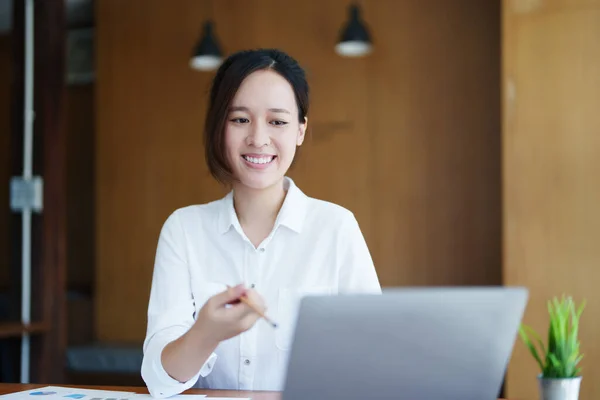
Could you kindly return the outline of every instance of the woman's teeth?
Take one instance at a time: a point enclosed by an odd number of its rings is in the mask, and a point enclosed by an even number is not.
[[[270,163],[275,158],[274,156],[260,157],[253,157],[243,156],[244,159],[249,162],[255,164],[263,164]]]

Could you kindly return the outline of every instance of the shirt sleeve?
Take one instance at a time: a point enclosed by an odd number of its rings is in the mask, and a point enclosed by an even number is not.
[[[166,345],[182,336],[191,328],[195,321],[195,305],[191,289],[189,269],[186,261],[185,244],[185,237],[177,213],[172,213],[164,224],[159,237],[155,261],[148,311],[147,331],[143,347],[144,354],[141,369],[141,375],[151,395],[157,398],[163,398],[178,394],[192,387],[200,376],[206,377],[212,370],[218,356],[214,352],[203,365],[196,375],[186,382],[180,382],[172,378],[163,367],[161,359],[162,352]]]
[[[342,230],[340,234],[341,240],[340,247],[341,253],[340,257],[341,261],[339,280],[339,293],[354,293],[381,294],[382,291],[373,261],[368,247],[355,216],[351,213],[349,217],[344,219]]]

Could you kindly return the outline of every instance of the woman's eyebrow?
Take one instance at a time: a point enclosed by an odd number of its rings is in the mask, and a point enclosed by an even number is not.
[[[291,112],[286,109],[280,108],[270,108],[269,111],[277,113],[284,113],[291,114]]]
[[[241,106],[233,106],[229,108],[230,113],[231,112],[238,111],[249,111],[247,107]]]
[[[233,106],[229,108],[229,112],[241,111],[248,112],[250,112],[249,111],[248,107],[242,106]],[[269,108],[269,112],[290,114],[292,113],[288,110],[283,108]]]

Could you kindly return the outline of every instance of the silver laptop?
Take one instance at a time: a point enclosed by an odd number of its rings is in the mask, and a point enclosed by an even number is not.
[[[470,288],[458,287],[454,288],[417,288],[384,290],[383,295],[362,295],[314,296],[302,298],[288,366],[283,400],[347,400],[394,399],[419,400],[496,400],[500,393],[505,371],[513,349],[529,293],[525,288],[487,287]]]

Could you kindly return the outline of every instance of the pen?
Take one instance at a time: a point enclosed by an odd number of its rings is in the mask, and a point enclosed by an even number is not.
[[[257,313],[267,322],[274,328],[278,328],[278,325],[265,315],[256,304],[251,301],[244,295],[239,298],[240,302],[241,301],[250,307]],[[228,291],[231,290],[231,286],[227,285]]]

